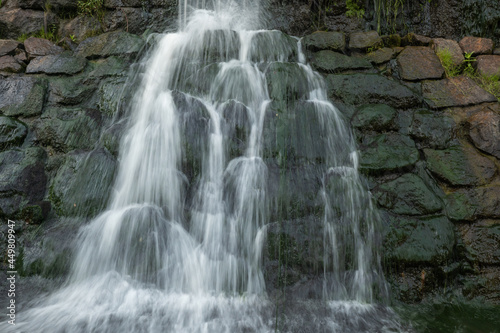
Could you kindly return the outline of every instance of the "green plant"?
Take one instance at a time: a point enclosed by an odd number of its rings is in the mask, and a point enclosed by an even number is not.
[[[447,77],[454,77],[460,74],[460,66],[455,65],[453,59],[451,52],[448,49],[444,48],[439,50],[438,49],[437,54],[444,69]]]
[[[373,0],[377,19],[377,31],[381,34],[381,27],[382,19],[384,19],[387,27],[394,32],[396,31],[396,27],[398,16],[403,11],[403,7],[405,3],[405,0]]]
[[[24,43],[24,42],[29,36],[25,33],[24,33],[18,37],[17,40],[19,42]]]
[[[93,17],[91,16],[97,15],[98,17],[102,17],[104,13],[103,7],[104,3],[104,0],[80,0],[77,2],[78,12],[80,15],[89,16]]]
[[[76,43],[77,41],[76,37],[74,36],[76,35],[69,35],[69,39],[70,38],[72,42]]]
[[[346,6],[348,10],[346,11],[345,15],[348,17],[354,17],[361,18],[364,16],[365,12],[364,8],[362,8],[354,1],[356,0],[346,0]]]
[[[56,43],[58,39],[57,32],[57,26],[53,24],[54,25],[48,26],[50,27],[46,30],[43,26],[40,31],[39,31],[33,35],[34,37],[46,39]]]
[[[473,76],[475,71],[474,72],[474,68],[472,66],[472,62],[474,62],[477,60],[474,58],[472,58],[473,52],[468,53],[466,52],[464,56],[465,57],[464,64],[465,62],[464,74],[468,76]]]

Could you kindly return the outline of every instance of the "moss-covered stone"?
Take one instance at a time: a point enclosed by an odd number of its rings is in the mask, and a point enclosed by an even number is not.
[[[354,116],[351,121],[352,126],[364,130],[387,131],[396,129],[395,123],[396,111],[391,107],[387,105],[383,104],[370,104],[368,105],[364,105],[360,107],[357,112]]]
[[[320,72],[331,73],[336,73],[348,70],[361,69],[368,69],[373,68],[369,61],[363,58],[359,57],[351,57],[335,52],[327,50],[323,50],[318,52],[314,54],[312,61],[313,66]]]
[[[83,102],[89,100],[92,94],[96,88],[94,84],[86,83],[84,75],[76,75],[78,76],[62,77],[57,77],[50,80],[49,87],[49,96],[48,101],[52,104],[71,105],[75,105]]]
[[[478,187],[471,189],[462,189],[451,192],[446,197],[445,201],[447,214],[450,219],[460,221],[472,221],[478,218],[500,218],[500,186],[490,185],[491,186]]]
[[[427,166],[430,171],[441,179],[453,185],[483,185],[489,183],[495,175],[497,171],[495,163],[488,158],[480,154],[470,145],[467,144],[462,146],[453,146],[444,150],[440,150],[424,149],[424,153],[427,161]]]
[[[418,110],[414,113],[410,130],[411,136],[421,143],[424,147],[428,147],[436,149],[442,149],[447,148],[454,135],[454,131],[456,124],[453,118],[445,114],[437,114],[428,110],[422,109],[424,110]]]
[[[135,56],[141,49],[145,43],[143,39],[135,35],[122,31],[115,31],[102,34],[85,40],[79,45],[75,51],[76,55],[90,59],[94,59],[112,56]]]
[[[38,115],[42,113],[42,109],[44,105],[47,87],[47,82],[45,79],[29,77],[13,77],[0,80],[0,111],[7,116],[21,116],[30,117]]]
[[[302,43],[306,49],[314,51],[324,50],[328,50],[337,51],[343,52],[345,48],[345,34],[342,32],[326,32],[318,31],[307,36],[302,39]]]
[[[375,197],[378,201],[379,205],[397,214],[404,215],[425,215],[439,212],[443,207],[442,202],[432,190],[428,188],[421,178],[414,174],[406,174],[398,178],[382,184],[373,191]]]
[[[0,116],[0,152],[12,146],[21,145],[25,138],[28,132],[26,125],[17,119],[8,117]]]
[[[386,104],[396,108],[409,108],[419,104],[419,99],[410,89],[396,81],[387,78],[380,75],[372,74],[363,74],[339,75],[329,74],[327,80],[330,97],[343,101],[344,103],[358,105],[370,103],[371,104]]]
[[[386,258],[391,261],[413,265],[423,263],[430,263],[436,265],[444,262],[452,253],[455,242],[455,236],[452,223],[445,217],[413,218],[409,218],[398,216],[391,216],[389,220],[389,230],[385,239]]]
[[[376,135],[368,136],[363,137],[361,142],[360,163],[360,169],[365,172],[374,174],[389,171],[393,171],[409,167],[415,164],[419,158],[419,153],[415,146],[415,144],[409,137],[394,133]]]

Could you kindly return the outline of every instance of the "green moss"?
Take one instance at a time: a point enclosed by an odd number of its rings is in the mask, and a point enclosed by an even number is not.
[[[448,49],[444,48],[437,51],[437,56],[438,56],[445,71],[447,77],[454,77],[459,75],[461,71],[460,66],[456,66],[453,61],[453,58],[451,53]]]

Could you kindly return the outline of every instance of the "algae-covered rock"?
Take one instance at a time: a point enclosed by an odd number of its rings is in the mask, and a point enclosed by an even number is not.
[[[395,124],[396,110],[388,105],[382,104],[371,104],[367,105],[360,106],[357,112],[354,116],[351,121],[352,126],[365,130],[386,131],[395,129]]]
[[[428,110],[422,109],[423,110],[418,110],[414,113],[410,129],[410,135],[415,139],[422,143],[425,146],[437,149],[443,149],[447,147],[454,136],[454,131],[456,124],[453,118],[445,114],[437,114]]]
[[[329,50],[342,52],[345,48],[345,34],[342,32],[334,32],[336,31],[328,32],[318,31],[306,36],[302,39],[302,43],[306,49],[314,51],[325,50]]]
[[[29,117],[41,114],[44,103],[47,86],[46,80],[32,77],[11,77],[0,80],[0,111],[4,113],[7,116],[21,116]]]
[[[383,134],[364,137],[360,145],[360,169],[365,172],[370,173],[381,173],[387,171],[393,171],[414,165],[419,160],[419,154],[414,142],[410,138],[406,136],[394,133]]]
[[[363,58],[359,57],[351,57],[335,52],[327,50],[323,50],[318,52],[314,54],[312,61],[313,66],[320,72],[330,73],[334,73],[341,72],[346,70],[363,69],[368,69],[373,68],[369,61]]]
[[[138,36],[121,31],[116,31],[114,32],[105,33],[95,37],[89,38],[80,43],[75,52],[76,55],[90,59],[94,59],[112,56],[135,56],[142,48],[145,42]]]
[[[472,221],[478,218],[500,218],[500,187],[495,185],[478,187],[471,189],[461,189],[448,193],[445,199],[445,202],[447,215],[450,219],[458,221]]]
[[[389,219],[389,229],[384,242],[386,256],[387,260],[401,263],[410,264],[428,263],[436,265],[444,262],[451,255],[455,242],[455,236],[452,223],[445,217],[414,218],[410,218],[398,216],[391,216]]]
[[[439,212],[443,207],[441,200],[437,196],[423,181],[421,178],[414,174],[406,174],[393,180],[382,184],[374,190],[374,195],[377,200],[379,205],[397,214],[404,215],[425,215]]]
[[[459,225],[459,230],[469,259],[482,264],[495,264],[500,261],[500,222],[497,220],[481,220],[471,224],[463,224]]]
[[[336,75],[332,74],[327,76],[327,80],[329,91],[329,95],[344,102],[344,103],[357,105],[370,103],[373,104],[386,104],[396,108],[409,108],[419,104],[419,99],[410,89],[396,81],[387,78],[380,75],[369,74]]]
[[[12,146],[21,145],[28,132],[26,125],[17,119],[8,117],[0,116],[0,151],[4,150]]]
[[[32,60],[27,66],[26,73],[31,74],[41,73],[52,74],[65,74],[70,75],[75,74],[82,71],[85,67],[87,63],[86,59],[81,57],[76,57],[72,55],[72,52],[68,51],[61,54],[38,57]]]
[[[56,211],[59,216],[72,216],[93,217],[102,211],[107,203],[110,194],[116,167],[116,160],[106,149],[98,149],[88,153],[82,153],[74,152],[67,155],[66,160],[53,179],[50,186],[49,197]]]
[[[92,149],[99,138],[100,126],[100,115],[95,111],[76,108],[72,109],[66,108],[57,108],[53,107],[46,110],[40,118],[35,123],[34,128],[38,141],[45,146],[52,146],[56,151],[67,152],[74,149]]]
[[[453,185],[483,185],[489,183],[496,173],[497,169],[493,161],[477,152],[474,148],[468,145],[462,146],[453,146],[447,149],[443,150],[424,149],[424,153],[427,161],[427,166],[430,171],[438,177]]]

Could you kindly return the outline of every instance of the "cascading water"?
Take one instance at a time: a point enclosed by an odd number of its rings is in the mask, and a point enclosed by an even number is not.
[[[335,319],[336,314],[360,316],[371,309],[369,303],[387,295],[376,249],[375,216],[368,193],[361,184],[357,170],[358,161],[352,136],[338,112],[327,99],[323,79],[306,64],[298,41],[276,31],[250,30],[258,26],[258,2],[245,0],[191,1],[181,1],[179,18],[182,27],[179,32],[163,35],[146,61],[146,68],[130,108],[129,126],[120,148],[120,165],[114,191],[107,210],[82,229],[78,239],[76,258],[67,285],[22,314],[15,331],[26,332],[266,332],[282,330],[274,324],[272,303],[267,296],[262,267],[262,254],[273,201],[269,196],[267,158],[270,142],[281,152],[272,158],[283,160],[280,138],[265,137],[270,124],[289,114],[288,127],[296,126],[302,138],[295,138],[306,156],[322,160],[324,174],[321,195],[324,201],[324,270],[323,297],[333,311],[325,316],[332,316],[320,328],[324,331],[350,331]],[[268,73],[288,71],[279,64],[289,64],[300,77],[293,77],[293,88],[279,81],[268,82]],[[365,321],[356,319],[352,331],[372,331]],[[374,331],[383,331],[383,323]]]

